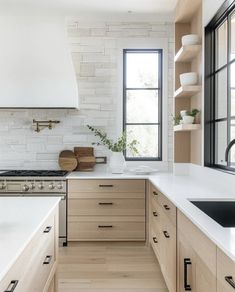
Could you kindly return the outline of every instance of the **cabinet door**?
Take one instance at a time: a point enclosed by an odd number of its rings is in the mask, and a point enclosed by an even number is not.
[[[178,292],[192,291],[194,292],[196,291],[195,286],[196,288],[195,282],[196,284],[195,275],[196,277],[195,270],[195,260],[196,256],[194,251],[190,245],[182,234],[179,234],[178,237],[178,278]]]
[[[178,274],[179,284],[179,292],[183,291],[204,292],[216,292],[216,248],[215,244],[211,242],[209,238],[202,232],[187,218],[180,212],[178,212],[178,248],[179,270]]]
[[[217,249],[217,292],[234,292],[235,290],[235,263],[229,258],[218,248]]]

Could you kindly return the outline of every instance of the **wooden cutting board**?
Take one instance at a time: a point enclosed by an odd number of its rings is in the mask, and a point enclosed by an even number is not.
[[[76,157],[73,151],[69,150],[64,150],[59,154],[59,158],[58,162],[61,169],[61,170],[72,171],[76,169],[78,162]]]

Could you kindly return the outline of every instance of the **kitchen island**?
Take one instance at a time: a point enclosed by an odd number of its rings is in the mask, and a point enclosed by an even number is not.
[[[54,279],[57,264],[58,244],[58,206],[60,199],[49,197],[45,198],[37,197],[33,198],[17,197],[9,197],[5,198],[0,198],[0,291],[35,291],[55,291],[56,287]]]

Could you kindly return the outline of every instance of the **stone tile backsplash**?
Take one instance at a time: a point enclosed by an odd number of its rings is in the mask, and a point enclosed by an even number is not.
[[[74,20],[69,22],[68,27],[68,33],[71,46],[72,56],[76,72],[78,82],[80,99],[80,110],[55,109],[51,110],[19,110],[0,110],[0,169],[16,169],[20,168],[31,169],[58,169],[57,161],[59,151],[66,149],[73,149],[74,146],[89,146],[95,139],[85,126],[88,124],[99,127],[108,132],[111,136],[115,136],[117,124],[118,93],[118,83],[117,85],[118,74],[117,39],[125,37],[129,38],[144,37],[168,37],[169,41],[168,72],[168,108],[169,115],[168,120],[169,128],[168,135],[169,139],[168,146],[168,160],[172,163],[173,147],[172,122],[173,74],[174,41],[173,35],[173,24],[169,23],[120,23],[116,22],[102,23],[79,23],[79,21]],[[62,122],[51,130],[46,129],[37,134],[32,127],[32,119],[57,119]],[[103,146],[96,148],[96,155],[102,156],[110,154]]]

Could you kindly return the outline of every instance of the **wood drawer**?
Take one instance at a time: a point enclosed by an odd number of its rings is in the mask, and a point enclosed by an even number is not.
[[[40,249],[37,248],[33,256],[32,263],[33,263],[28,272],[22,280],[22,281],[25,291],[42,292],[48,278],[55,262],[55,249],[54,234],[50,233],[47,240],[43,246],[40,246]]]
[[[96,192],[107,193],[118,192],[131,193],[129,192],[138,193],[145,193],[145,180],[138,180],[140,179],[132,180],[118,180],[109,179],[105,180],[69,180],[68,183],[68,192],[71,193],[80,193],[91,192],[98,193]]]
[[[150,226],[152,227],[150,233],[150,243],[157,258],[160,263],[161,259],[161,248],[160,243],[161,245],[161,240],[160,236],[161,238],[160,231],[156,228],[153,227],[155,226]]]
[[[155,200],[155,202],[159,204],[164,212],[175,226],[176,224],[176,206],[164,195],[162,193],[155,189],[153,189],[152,196],[153,200]]]
[[[91,216],[99,216],[97,215],[104,216],[108,215],[115,216],[119,215],[122,216],[124,215],[129,216],[136,215],[140,215],[145,216],[145,199],[69,199],[68,204],[68,216],[82,216],[86,215]]]
[[[235,262],[226,255],[218,248],[217,249],[217,292],[234,292],[234,287],[233,289],[232,285],[230,284],[235,283]]]
[[[69,199],[108,199],[106,200],[113,199],[145,199],[145,194],[144,192],[140,193],[128,193],[124,192],[120,193],[105,192],[107,193],[97,192],[91,192],[87,193],[87,192],[80,193],[76,192],[77,193],[69,193],[68,196]]]
[[[111,240],[115,241],[119,240],[122,241],[126,240],[145,241],[145,217],[143,216],[116,217],[112,216],[108,217],[87,217],[83,216],[77,217],[73,217],[69,216],[68,221],[69,219],[68,239],[69,241],[84,240],[82,241],[91,240],[95,241],[102,240]]]

